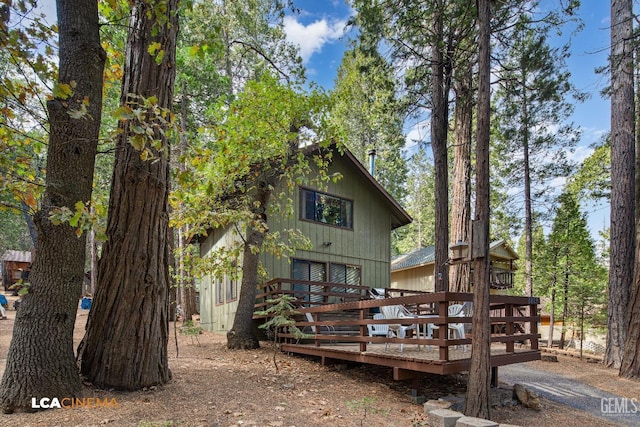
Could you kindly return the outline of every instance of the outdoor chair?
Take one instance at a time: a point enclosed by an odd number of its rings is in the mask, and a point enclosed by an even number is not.
[[[448,323],[449,340],[453,335],[453,339],[465,339],[465,323]],[[453,304],[448,306],[448,317],[467,317],[466,309],[467,307],[463,304]],[[427,336],[430,340],[432,337],[432,331],[435,329],[439,329],[439,326],[432,324],[428,324],[427,329]],[[463,351],[466,351],[466,345],[462,345]],[[430,351],[430,346],[428,348]]]
[[[328,334],[332,334],[335,332],[335,328],[330,325],[321,325],[319,326],[313,325],[309,326],[305,326],[302,331],[304,333],[308,333],[310,331],[315,335],[322,333],[322,328],[325,328],[325,330]],[[305,315],[307,322],[316,322],[312,314],[307,312]]]
[[[389,329],[389,325],[385,324],[369,324],[367,325],[369,333],[369,336],[387,336]],[[375,320],[385,319],[384,315],[380,313],[376,313],[373,317],[374,321]]]
[[[390,306],[382,306],[381,311],[385,319],[393,319],[395,320],[404,318],[415,319],[416,317],[409,312],[403,305],[392,305]],[[388,331],[386,336],[389,338],[393,337],[394,335],[400,338],[406,338],[406,330],[416,330],[416,324],[403,325],[403,324],[394,323],[388,325]],[[399,349],[401,353],[403,350],[403,345],[401,342]],[[385,345],[385,350],[387,350],[389,344],[388,341]],[[420,348],[419,343],[417,348]]]

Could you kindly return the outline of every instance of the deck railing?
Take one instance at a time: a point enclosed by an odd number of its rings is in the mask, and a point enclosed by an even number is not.
[[[354,289],[363,288],[339,284],[319,284],[315,282],[307,282],[282,280],[270,284],[261,295],[261,300],[255,305],[263,310],[267,299],[275,297],[279,294],[291,294],[295,296],[300,293],[281,284],[303,283],[319,285],[322,289],[300,294],[304,297],[314,295],[322,295],[322,302],[314,302],[308,298],[299,300],[299,320],[295,325],[300,329],[310,332],[302,338],[285,330],[279,334],[279,339],[289,345],[335,346],[340,344],[355,343],[359,346],[359,351],[366,352],[370,344],[385,344],[389,343],[406,345],[434,346],[438,348],[438,356],[436,360],[443,362],[449,361],[450,347],[472,344],[470,328],[466,328],[465,338],[449,338],[448,323],[464,323],[473,328],[472,316],[452,317],[448,315],[449,304],[471,302],[474,294],[447,292],[425,293],[381,299],[355,299],[356,292],[351,295],[345,295],[335,291],[336,286]],[[531,350],[538,350],[538,311],[539,298],[498,295],[490,295],[491,344],[504,344],[505,353],[514,353],[516,342],[528,342]],[[404,338],[379,336],[368,336],[368,326],[376,324],[414,324],[416,331],[423,331]],[[380,307],[401,304],[419,317],[412,318],[386,319],[373,319],[373,314],[380,311]],[[438,337],[427,338],[424,332],[429,324],[437,326]],[[311,314],[313,321],[308,320],[306,313]],[[330,303],[332,298],[343,302]],[[364,296],[363,289],[359,293]]]
[[[297,307],[306,307],[362,300],[368,298],[370,288],[366,286],[337,283],[287,279],[275,279],[263,284],[260,291],[256,297],[256,310],[262,310],[269,305],[267,301],[276,298],[281,295],[289,295],[295,297]]]

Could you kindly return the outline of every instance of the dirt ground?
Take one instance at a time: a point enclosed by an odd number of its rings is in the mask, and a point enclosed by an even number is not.
[[[178,334],[178,356],[173,331],[169,349],[169,363],[174,377],[170,383],[143,391],[127,393],[99,390],[87,384],[84,396],[117,401],[118,407],[61,409],[25,414],[0,415],[0,426],[136,426],[140,427],[199,426],[256,426],[279,427],[334,426],[398,427],[426,425],[422,406],[413,404],[410,398],[410,382],[393,382],[390,369],[364,365],[324,367],[315,359],[277,354],[279,372],[274,368],[272,347],[265,343],[261,349],[250,351],[230,351],[225,348],[226,337],[205,331],[195,339]],[[549,401],[542,400],[543,411],[538,412],[518,406],[493,409],[491,418],[498,422],[537,427],[553,426],[574,427],[615,425]],[[560,363],[533,362],[536,366],[576,377],[593,386],[631,398],[640,397],[640,383],[618,379],[615,372],[596,364],[583,362],[576,359],[560,357]],[[427,398],[436,398],[453,393],[464,393],[466,378],[461,375],[443,377],[433,376],[423,379],[421,390]],[[4,372],[15,312],[12,308],[7,312],[8,320],[0,320],[0,373]],[[75,337],[77,343],[81,339],[88,312],[79,309]]]

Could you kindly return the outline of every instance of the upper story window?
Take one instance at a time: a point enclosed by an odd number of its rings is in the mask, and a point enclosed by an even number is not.
[[[301,189],[301,218],[330,225],[352,229],[353,227],[353,202],[350,200],[308,189]]]

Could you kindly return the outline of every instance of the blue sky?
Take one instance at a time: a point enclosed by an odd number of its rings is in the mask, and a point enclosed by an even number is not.
[[[610,126],[610,105],[609,100],[600,96],[600,92],[608,83],[606,76],[596,74],[595,69],[606,64],[609,46],[609,24],[610,4],[606,1],[585,1],[579,11],[585,27],[577,34],[570,34],[571,28],[564,28],[562,37],[552,37],[552,43],[562,44],[571,38],[571,57],[566,61],[576,88],[590,94],[590,99],[581,104],[577,104],[571,120],[582,129],[582,136],[577,148],[570,156],[576,161],[581,161],[592,152],[591,145],[599,142],[608,131]],[[301,10],[300,14],[287,17],[285,25],[288,40],[300,46],[300,51],[308,71],[308,78],[327,89],[332,88],[349,35],[345,30],[346,22],[353,12],[346,4],[344,0],[320,1],[316,0],[296,0],[295,5]],[[589,214],[589,225],[594,235],[608,224],[608,206],[589,206],[585,207]],[[428,137],[428,129],[419,129],[416,123],[407,123],[408,140]],[[544,0],[542,5],[557,3],[550,0]]]

